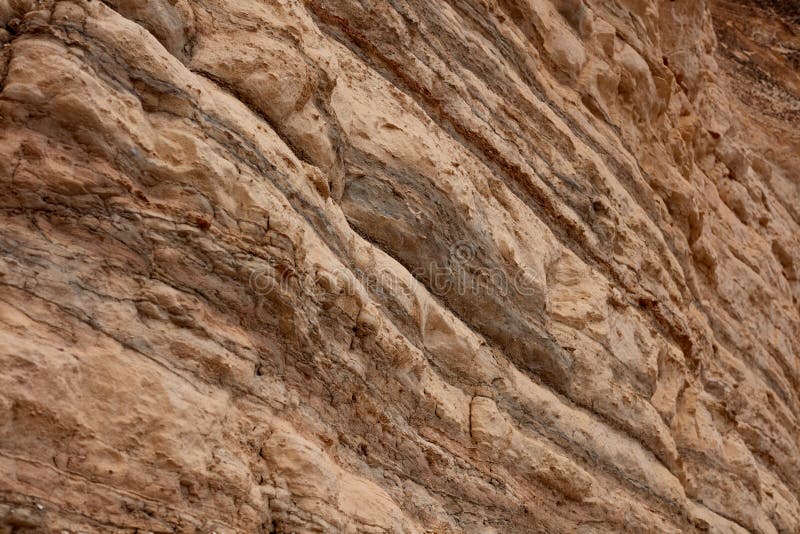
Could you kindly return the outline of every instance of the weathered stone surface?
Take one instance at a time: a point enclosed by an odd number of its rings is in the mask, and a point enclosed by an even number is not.
[[[0,526],[4,532],[783,532],[800,532],[800,155],[800,19],[793,2],[738,0],[448,0],[434,3],[411,0],[0,0]]]

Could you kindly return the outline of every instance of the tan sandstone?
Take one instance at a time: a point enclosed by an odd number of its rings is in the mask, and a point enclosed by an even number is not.
[[[800,15],[793,1],[703,0],[0,0],[0,532],[524,533],[533,532],[800,532]]]

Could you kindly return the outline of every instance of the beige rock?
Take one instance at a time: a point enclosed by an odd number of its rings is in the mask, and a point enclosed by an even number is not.
[[[439,2],[327,0],[0,0],[0,532],[343,532],[347,533],[708,532],[798,532],[800,528],[800,237],[798,23],[789,1],[523,0]]]

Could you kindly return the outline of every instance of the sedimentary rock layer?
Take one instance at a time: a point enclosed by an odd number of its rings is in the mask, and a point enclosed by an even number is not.
[[[800,532],[800,340],[799,23],[791,2],[668,0],[0,0],[0,300],[0,524],[7,532],[476,532]]]

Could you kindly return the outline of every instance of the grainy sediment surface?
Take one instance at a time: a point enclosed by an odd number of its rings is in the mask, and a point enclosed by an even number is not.
[[[795,2],[735,0],[0,0],[0,471],[0,532],[261,533],[800,532],[800,14]]]

